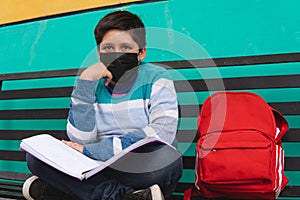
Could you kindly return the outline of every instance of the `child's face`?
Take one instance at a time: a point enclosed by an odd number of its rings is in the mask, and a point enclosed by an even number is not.
[[[139,53],[139,47],[137,43],[133,40],[130,34],[126,31],[116,29],[112,29],[112,30],[107,31],[104,35],[99,47],[99,53],[117,52],[122,53]],[[142,60],[145,56],[145,49],[143,49],[139,55],[137,59]]]

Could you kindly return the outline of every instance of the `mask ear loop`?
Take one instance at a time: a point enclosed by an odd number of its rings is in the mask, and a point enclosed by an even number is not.
[[[137,58],[140,54],[141,55],[143,49],[139,49],[139,52],[137,54]],[[138,59],[138,65],[136,66],[139,66],[141,62],[142,61]]]

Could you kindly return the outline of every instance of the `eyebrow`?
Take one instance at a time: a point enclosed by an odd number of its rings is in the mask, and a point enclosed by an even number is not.
[[[108,41],[108,43],[104,42],[105,43],[100,43],[100,46],[107,45],[113,45],[113,43],[109,43]]]
[[[125,43],[120,43],[123,45],[134,45],[131,43],[123,42]]]
[[[107,42],[109,43],[104,42],[100,44],[100,46],[107,45],[116,45],[113,43]],[[125,45],[134,46],[134,44],[125,42],[124,43],[120,43],[120,45]]]

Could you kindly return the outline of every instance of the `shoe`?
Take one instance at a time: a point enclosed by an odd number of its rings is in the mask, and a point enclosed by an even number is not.
[[[135,191],[131,193],[126,196],[125,200],[164,200],[164,197],[161,191],[159,186],[156,184],[146,189]]]
[[[28,200],[34,200],[41,199],[45,191],[46,185],[45,183],[40,180],[37,176],[33,176],[29,178],[24,182],[22,190],[23,196]]]
[[[67,199],[69,200],[73,200],[76,198],[74,198],[69,195],[54,188],[44,182],[39,178],[36,176],[32,176],[25,181],[23,185],[22,192],[25,199],[30,200],[63,200]]]

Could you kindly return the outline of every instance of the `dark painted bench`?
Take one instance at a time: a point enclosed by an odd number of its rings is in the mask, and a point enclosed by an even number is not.
[[[173,61],[156,63],[167,67],[174,78],[180,109],[180,121],[178,132],[179,149],[183,152],[184,172],[172,199],[182,199],[184,190],[192,186],[194,178],[195,152],[195,143],[198,138],[196,127],[196,121],[202,103],[212,92],[224,89],[231,90],[245,90],[254,92],[260,95],[271,105],[284,114],[290,125],[290,129],[283,139],[286,154],[285,159],[285,171],[290,181],[280,196],[281,199],[300,199],[300,71],[300,53],[291,53],[287,54],[267,55],[225,58]],[[30,174],[26,166],[24,153],[19,150],[19,144],[21,139],[44,132],[48,132],[59,139],[66,139],[65,127],[71,93],[79,69],[68,69],[66,70],[55,70],[39,72],[31,72],[0,75],[1,90],[0,95],[0,197],[14,199],[22,199],[21,191],[23,182]]]

